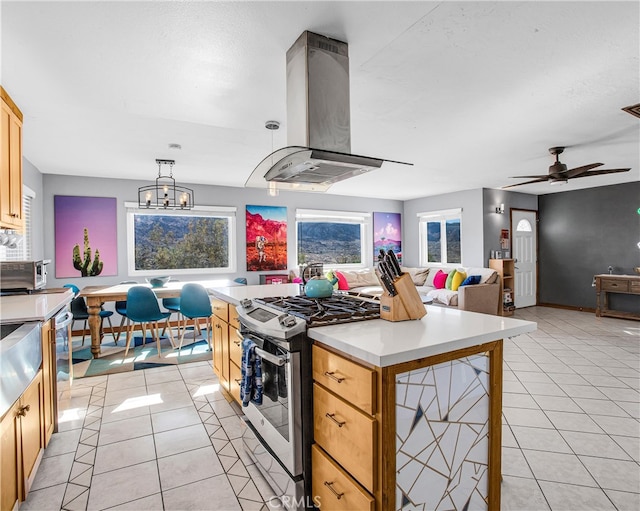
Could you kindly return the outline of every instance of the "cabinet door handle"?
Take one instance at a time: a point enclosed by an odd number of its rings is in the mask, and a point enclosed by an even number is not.
[[[235,382],[239,385],[243,384],[242,383],[242,379],[234,379]]]
[[[339,421],[335,418],[335,414],[326,413],[325,416],[331,420],[339,427],[343,427],[346,423],[345,421]]]
[[[17,416],[22,417],[26,416],[27,412],[30,411],[30,405],[21,406],[17,413]]]
[[[236,346],[240,347],[241,343],[239,340],[235,340],[237,341],[233,341],[233,342]]]
[[[344,494],[344,492],[340,493],[337,492],[333,487],[334,482],[333,481],[329,482],[328,481],[324,481],[324,486],[325,486],[336,496],[337,500],[340,500]]]
[[[333,371],[330,372],[325,370],[324,375],[338,383],[340,383],[346,379],[345,377],[339,377],[335,376],[335,372]]]

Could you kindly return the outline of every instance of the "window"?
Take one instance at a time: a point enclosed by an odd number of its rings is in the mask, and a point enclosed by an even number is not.
[[[23,236],[21,241],[16,248],[10,248],[7,246],[0,246],[0,260],[5,261],[24,261],[32,259],[32,241],[33,235],[32,228],[32,205],[35,198],[35,192],[26,186],[23,186],[22,208],[23,230]]]
[[[430,264],[453,264],[462,262],[461,241],[461,209],[446,210],[421,213],[417,215],[419,219],[420,253],[420,264],[424,266]]]
[[[129,275],[157,275],[163,271],[175,274],[229,273],[235,271],[235,208],[213,207],[196,207],[189,211],[157,210],[138,209],[137,203],[126,203],[127,211],[127,239],[128,271]]]
[[[320,262],[334,266],[365,266],[365,248],[370,245],[367,241],[371,215],[367,213],[309,210],[296,210],[297,254],[297,265],[315,262]]]
[[[518,223],[516,229],[516,231],[523,232],[532,232],[532,227],[529,221],[525,219],[521,219]]]

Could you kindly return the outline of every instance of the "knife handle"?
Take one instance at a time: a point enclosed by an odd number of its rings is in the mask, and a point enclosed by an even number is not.
[[[402,275],[402,271],[399,262],[395,253],[390,248],[387,252],[388,259],[390,260],[391,265],[393,268],[397,276],[401,276]]]

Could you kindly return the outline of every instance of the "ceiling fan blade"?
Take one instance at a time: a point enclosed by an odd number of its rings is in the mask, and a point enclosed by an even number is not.
[[[603,163],[594,163],[567,170],[558,174],[560,177],[567,178],[572,178],[577,177],[581,175],[594,168],[604,165]]]
[[[619,169],[603,169],[592,171],[591,171],[572,177],[573,179],[578,178],[593,176],[597,175],[601,175],[614,173],[625,172],[630,170],[630,168],[623,168]]]
[[[524,178],[537,179],[541,179],[545,178],[545,179],[549,177],[546,173],[545,175],[536,175],[516,176],[510,176],[510,178]]]
[[[549,176],[545,176],[538,179],[537,179],[525,182],[510,185],[502,186],[501,189],[505,189],[523,185],[541,182],[547,181],[549,178]]]

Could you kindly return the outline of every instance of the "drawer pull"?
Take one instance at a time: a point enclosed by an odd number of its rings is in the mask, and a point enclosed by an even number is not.
[[[234,377],[234,381],[239,385],[243,384],[242,383],[242,379],[235,379]]]
[[[335,372],[334,371],[328,372],[330,371],[325,371],[324,374],[326,376],[329,378],[330,378],[338,383],[340,383],[346,379],[345,377],[339,377],[335,376]]]
[[[240,347],[241,343],[239,340],[235,340],[237,341],[233,341],[233,342],[236,346]]]
[[[324,481],[324,485],[336,496],[337,500],[339,500],[344,496],[344,492],[340,493],[337,492],[333,487],[334,482],[332,481],[333,482]]]
[[[26,416],[27,413],[30,409],[30,405],[25,405],[27,406],[22,406],[17,413],[17,416],[22,417]]]
[[[325,416],[331,420],[339,427],[343,427],[346,423],[345,421],[339,421],[335,418],[335,414],[326,413]]]

